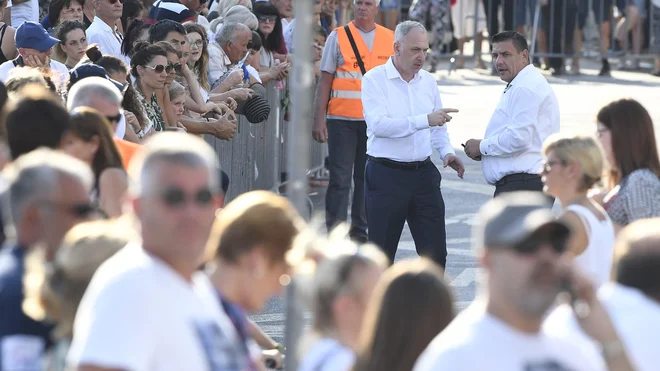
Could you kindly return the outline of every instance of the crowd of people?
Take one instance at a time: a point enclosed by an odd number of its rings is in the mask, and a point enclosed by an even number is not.
[[[546,80],[531,65],[525,36],[512,31],[492,35],[494,66],[508,86],[483,138],[465,142],[465,155],[483,164],[485,179],[497,187],[495,197],[480,209],[472,239],[486,277],[480,295],[469,308],[457,315],[452,293],[443,277],[447,256],[441,176],[429,157],[434,148],[462,179],[464,164],[450,144],[446,126],[459,111],[443,107],[434,76],[422,69],[430,46],[425,26],[413,21],[399,23],[393,31],[375,23],[379,15],[390,24],[395,0],[315,0],[314,54],[317,84],[313,139],[330,144],[327,237],[306,223],[287,199],[268,191],[249,191],[224,204],[230,180],[204,135],[230,141],[237,131],[237,114],[256,124],[269,117],[263,85],[273,82],[286,90],[296,25],[291,1],[203,0],[52,0],[39,15],[40,1],[0,3],[0,10],[12,9],[10,22],[2,26],[0,80],[2,246],[0,250],[0,370],[14,371],[261,370],[286,366],[285,349],[249,319],[294,279],[314,319],[294,356],[302,371],[385,370],[654,370],[660,362],[654,347],[660,333],[660,236],[660,165],[651,116],[636,100],[614,101],[597,112],[597,137],[559,136],[558,102]],[[394,263],[400,233],[407,220],[421,259]],[[550,211],[548,200],[555,199],[565,208],[559,218]],[[355,184],[350,225],[347,213],[351,183]]]
[[[652,75],[660,77],[660,2],[656,0],[551,0],[544,1],[514,0],[414,0],[409,11],[409,18],[427,25],[433,34],[432,48],[433,53],[430,57],[430,70],[434,72],[441,58],[456,51],[460,54],[456,61],[455,68],[464,68],[464,54],[472,54],[463,49],[465,42],[474,39],[478,46],[479,56],[476,67],[484,69],[486,65],[480,56],[489,53],[481,48],[485,32],[492,36],[501,30],[515,30],[527,36],[530,41],[536,33],[536,54],[546,54],[543,58],[535,57],[534,65],[551,71],[553,75],[580,74],[580,60],[586,56],[583,46],[586,38],[585,30],[592,13],[599,37],[597,49],[601,62],[600,76],[611,76],[610,60],[620,60],[622,70],[640,70],[640,55],[655,55],[648,59],[653,61]],[[390,0],[389,3],[401,3],[401,0]]]

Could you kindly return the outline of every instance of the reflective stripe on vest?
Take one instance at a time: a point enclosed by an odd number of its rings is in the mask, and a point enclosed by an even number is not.
[[[339,26],[336,30],[339,50],[344,60],[344,64],[337,67],[333,80],[330,100],[328,106],[327,114],[333,116],[361,119],[363,118],[363,109],[361,99],[361,84],[362,74],[344,28]],[[385,63],[393,53],[393,44],[394,36],[392,31],[377,24],[371,52],[362,38],[359,31],[351,21],[349,26],[359,52],[364,64],[366,71]]]

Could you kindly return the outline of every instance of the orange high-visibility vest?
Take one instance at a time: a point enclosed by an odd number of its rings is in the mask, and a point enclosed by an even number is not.
[[[327,111],[327,115],[359,119],[363,119],[363,108],[361,98],[361,84],[362,74],[354,52],[343,26],[336,29],[339,48],[345,64],[337,67],[332,85],[332,89]],[[383,64],[393,55],[393,47],[394,35],[392,31],[377,24],[371,52],[362,38],[359,31],[351,21],[348,25],[361,57],[366,71]]]

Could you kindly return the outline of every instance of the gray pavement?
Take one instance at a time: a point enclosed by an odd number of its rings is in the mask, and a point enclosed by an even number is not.
[[[494,188],[486,184],[482,176],[480,163],[469,160],[464,154],[460,144],[471,138],[481,138],[505,84],[485,70],[457,70],[448,75],[446,63],[436,74],[444,106],[460,109],[448,127],[452,144],[466,165],[465,179],[460,180],[452,169],[444,169],[438,155],[433,157],[443,176],[442,189],[446,205],[446,221],[448,256],[446,278],[453,290],[457,308],[462,310],[475,298],[479,273],[477,260],[471,248],[471,229],[476,212],[492,195]],[[559,99],[562,123],[561,131],[568,133],[583,133],[592,134],[596,132],[595,115],[602,106],[613,100],[631,96],[641,102],[649,111],[657,127],[660,122],[660,78],[641,73],[614,71],[612,78],[601,78],[597,76],[599,65],[585,61],[581,75],[556,78],[547,75]],[[281,298],[274,298],[263,312],[252,317],[269,334],[279,341],[283,341],[284,327],[284,304]],[[412,258],[416,256],[414,244],[407,226],[402,235],[396,260]],[[323,200],[324,190],[320,189],[319,195],[314,197],[316,212],[324,211]]]

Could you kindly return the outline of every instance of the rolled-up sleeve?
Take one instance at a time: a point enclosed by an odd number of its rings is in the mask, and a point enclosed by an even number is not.
[[[453,154],[455,153],[451,144],[448,133],[446,124],[442,126],[435,126],[431,128],[431,142],[433,146],[440,154],[443,160],[447,154]],[[442,109],[442,103],[439,91],[434,85],[435,92],[434,101],[434,111]]]
[[[424,130],[429,128],[427,113],[408,117],[398,118],[392,118],[388,116],[387,105],[383,102],[387,102],[387,98],[380,87],[372,74],[367,73],[362,80],[362,91],[361,95],[362,99],[364,117],[367,125],[370,130],[376,137],[389,138],[400,138],[407,137],[420,130]]]
[[[528,149],[532,144],[540,108],[543,101],[542,97],[528,87],[519,87],[509,92],[513,95],[510,100],[512,106],[506,108],[510,115],[509,122],[503,132],[483,140],[480,145],[480,151],[482,155],[506,157],[520,153]]]

